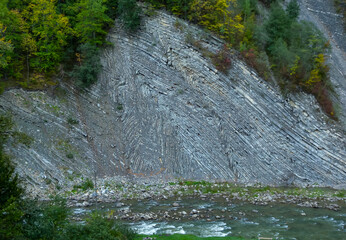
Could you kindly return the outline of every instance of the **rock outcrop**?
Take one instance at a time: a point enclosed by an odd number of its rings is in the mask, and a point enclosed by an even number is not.
[[[159,13],[154,17],[145,19],[140,31],[134,35],[128,35],[119,28],[112,29],[108,39],[115,45],[104,50],[102,58],[103,70],[98,82],[87,92],[79,92],[70,84],[64,83],[52,92],[28,92],[21,90],[8,90],[0,97],[1,111],[11,111],[18,128],[35,139],[31,148],[8,145],[7,149],[16,159],[18,171],[33,185],[48,186],[61,185],[71,179],[84,177],[125,176],[135,179],[150,177],[169,179],[179,177],[190,179],[223,180],[245,183],[260,183],[272,185],[297,185],[318,184],[322,186],[335,186],[346,183],[346,156],[345,135],[338,123],[331,121],[322,113],[313,97],[305,94],[291,95],[286,99],[270,84],[259,78],[255,72],[234,55],[231,68],[227,75],[217,71],[208,58],[204,57],[200,50],[186,42],[187,38],[195,38],[203,48],[215,53],[222,48],[222,41],[165,13]]]
[[[301,14],[300,15],[301,20],[306,20],[314,23],[317,28],[322,32],[329,41],[331,48],[328,63],[330,67],[330,71],[329,73],[331,81],[335,91],[333,98],[334,105],[338,112],[338,116],[344,130],[346,130],[346,88],[346,50],[345,31],[346,27],[344,26],[343,15],[340,13],[337,14],[332,0],[299,0],[300,10]]]

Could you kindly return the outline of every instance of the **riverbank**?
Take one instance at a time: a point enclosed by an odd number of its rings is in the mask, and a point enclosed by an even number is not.
[[[259,239],[259,237],[277,239],[342,239],[345,233],[345,224],[344,220],[346,215],[345,204],[341,203],[338,212],[324,208],[314,208],[276,202],[272,202],[267,205],[256,205],[247,201],[231,200],[227,201],[222,195],[218,197],[215,194],[205,198],[196,197],[196,195],[177,196],[166,199],[130,199],[119,202],[111,202],[107,203],[99,202],[87,207],[72,207],[75,218],[79,221],[92,212],[96,210],[103,212],[108,218],[123,222],[139,234],[149,237],[154,236],[181,234],[193,235],[201,238],[210,237],[227,237],[241,236],[247,239]]]
[[[312,187],[306,188],[284,187],[275,187],[256,185],[244,185],[227,182],[212,182],[200,181],[178,180],[158,183],[152,182],[133,182],[124,180],[104,179],[97,183],[97,190],[91,186],[87,189],[83,188],[83,182],[69,190],[62,191],[55,193],[61,195],[67,199],[69,206],[86,207],[99,203],[113,203],[120,207],[126,204],[127,201],[134,200],[159,200],[176,199],[172,207],[179,207],[179,201],[183,198],[189,197],[207,201],[217,198],[221,198],[226,202],[230,203],[235,201],[244,202],[256,205],[266,205],[275,203],[286,204],[291,204],[303,207],[318,208],[325,208],[337,211],[341,208],[341,206],[346,204],[346,190],[337,190],[328,188]]]

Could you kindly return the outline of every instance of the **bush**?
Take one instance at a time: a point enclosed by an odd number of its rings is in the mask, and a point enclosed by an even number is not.
[[[15,172],[15,168],[10,159],[4,152],[3,145],[7,140],[13,133],[11,130],[13,126],[13,123],[11,117],[4,115],[0,115],[0,239],[13,239],[16,237],[21,235],[21,228],[20,221],[23,214],[20,208],[21,204],[21,197],[23,193],[23,190],[20,186],[20,180],[18,176]]]
[[[77,64],[69,75],[75,79],[77,86],[84,88],[87,88],[97,81],[98,75],[102,68],[100,61],[100,52],[97,46],[93,45],[89,43],[85,43],[79,47],[80,54],[76,54],[77,58],[78,66]]]
[[[21,197],[23,190],[19,185],[20,181],[17,175],[14,171],[15,169],[11,162],[9,157],[3,153],[2,146],[0,146],[0,239],[12,239],[16,237],[21,235],[21,230],[20,221],[23,214],[20,208],[21,201]]]
[[[72,125],[79,124],[79,121],[71,117],[70,116],[67,120],[68,123]]]
[[[25,212],[26,213],[23,218],[23,234],[25,238],[34,240],[38,239],[53,240],[65,239],[74,240],[89,240],[96,239],[119,240],[132,240],[136,237],[136,233],[124,225],[118,224],[113,220],[105,218],[105,216],[95,212],[86,218],[84,224],[71,223],[69,219],[71,211],[66,207],[66,201],[60,198],[56,198],[49,203],[37,204],[37,202],[31,201],[26,202]]]
[[[226,74],[227,74],[231,66],[231,58],[228,47],[225,44],[222,49],[212,57],[212,61],[217,70],[218,70]]]
[[[77,240],[84,239],[97,239],[118,240],[134,240],[137,234],[133,231],[127,227],[123,225],[117,224],[112,220],[106,218],[102,215],[98,213],[92,213],[86,220],[86,225],[74,224],[67,226],[64,230],[63,237],[65,237],[61,239]]]
[[[75,190],[80,189],[84,191],[89,190],[87,189],[92,189],[94,188],[94,184],[91,179],[87,178],[89,179],[87,179],[80,184],[78,185],[76,185],[73,187]]]
[[[42,239],[48,240],[55,239],[61,235],[62,229],[66,228],[69,223],[68,218],[70,211],[66,205],[66,201],[61,198],[57,197],[52,201],[47,203],[43,203],[39,204],[35,201],[26,201],[24,209],[25,214],[23,218],[23,234],[25,237],[25,239],[33,239],[31,240]]]
[[[136,0],[119,0],[118,5],[118,13],[124,25],[127,30],[134,31],[138,29],[140,25],[140,16],[141,10],[142,9],[137,6]]]

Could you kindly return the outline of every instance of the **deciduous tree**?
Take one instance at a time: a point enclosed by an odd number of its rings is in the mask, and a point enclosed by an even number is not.
[[[63,47],[67,44],[66,40],[68,35],[72,33],[69,23],[68,18],[63,15],[56,12],[55,1],[53,0],[32,0],[24,14],[24,15],[29,16],[28,20],[30,23],[32,33],[34,37],[37,42],[37,47],[38,51],[34,54],[38,57],[33,60],[33,65],[41,70],[46,72],[54,69],[61,60]]]
[[[75,28],[76,31],[81,43],[90,43],[94,45],[102,45],[107,34],[106,27],[113,21],[106,15],[105,11],[108,10],[104,4],[106,0],[81,0],[77,5],[79,12],[76,19],[77,22]]]

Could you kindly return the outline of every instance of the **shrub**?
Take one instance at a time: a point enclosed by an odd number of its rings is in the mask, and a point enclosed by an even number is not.
[[[269,7],[271,4],[276,2],[276,0],[258,0],[261,2],[266,6]]]
[[[222,49],[212,57],[212,61],[217,70],[218,70],[226,74],[230,68],[231,66],[231,58],[229,50],[227,46],[225,44]]]
[[[79,124],[79,121],[71,117],[70,116],[67,120],[68,123],[72,125]]]
[[[21,199],[20,200],[23,190],[19,185],[20,181],[17,175],[14,171],[15,169],[11,162],[9,157],[3,153],[2,146],[0,146],[0,239],[13,239],[16,237],[21,235],[21,230],[20,221],[23,214],[20,209]]]
[[[97,81],[98,75],[102,67],[100,61],[100,52],[97,46],[93,45],[89,43],[85,43],[79,47],[80,54],[76,54],[78,63],[69,75],[75,79],[77,86],[85,88],[90,87],[93,83]]]
[[[287,14],[289,17],[289,18],[294,20],[298,18],[300,10],[299,6],[297,2],[297,0],[291,0],[288,5],[286,10]]]
[[[87,178],[89,179],[87,179],[80,184],[78,185],[76,185],[73,187],[75,190],[80,189],[84,191],[89,190],[87,189],[92,189],[94,188],[94,184],[91,179]]]
[[[34,240],[39,239],[44,239],[48,240],[55,239],[61,234],[63,229],[69,224],[68,219],[70,212],[66,205],[66,201],[62,198],[56,197],[54,200],[47,203],[43,203],[39,204],[34,201],[26,201],[24,209],[25,214],[23,217],[23,234],[25,237],[25,239],[30,239]]]
[[[138,29],[140,25],[140,16],[141,10],[142,9],[137,6],[136,0],[119,0],[118,5],[118,13],[124,25],[127,30],[134,31]]]
[[[115,220],[107,219],[102,215],[98,213],[92,213],[86,220],[86,224],[83,225],[79,224],[74,224],[67,226],[64,230],[63,237],[65,237],[61,239],[77,240],[84,239],[97,239],[118,240],[133,240],[138,235],[134,231],[124,225],[118,224],[113,221]]]
[[[322,109],[326,114],[332,118],[332,119],[337,120],[338,118],[336,115],[334,107],[332,102],[329,96],[329,92],[325,85],[322,85],[324,84],[320,82],[316,84],[315,84],[311,92],[316,98]]]

